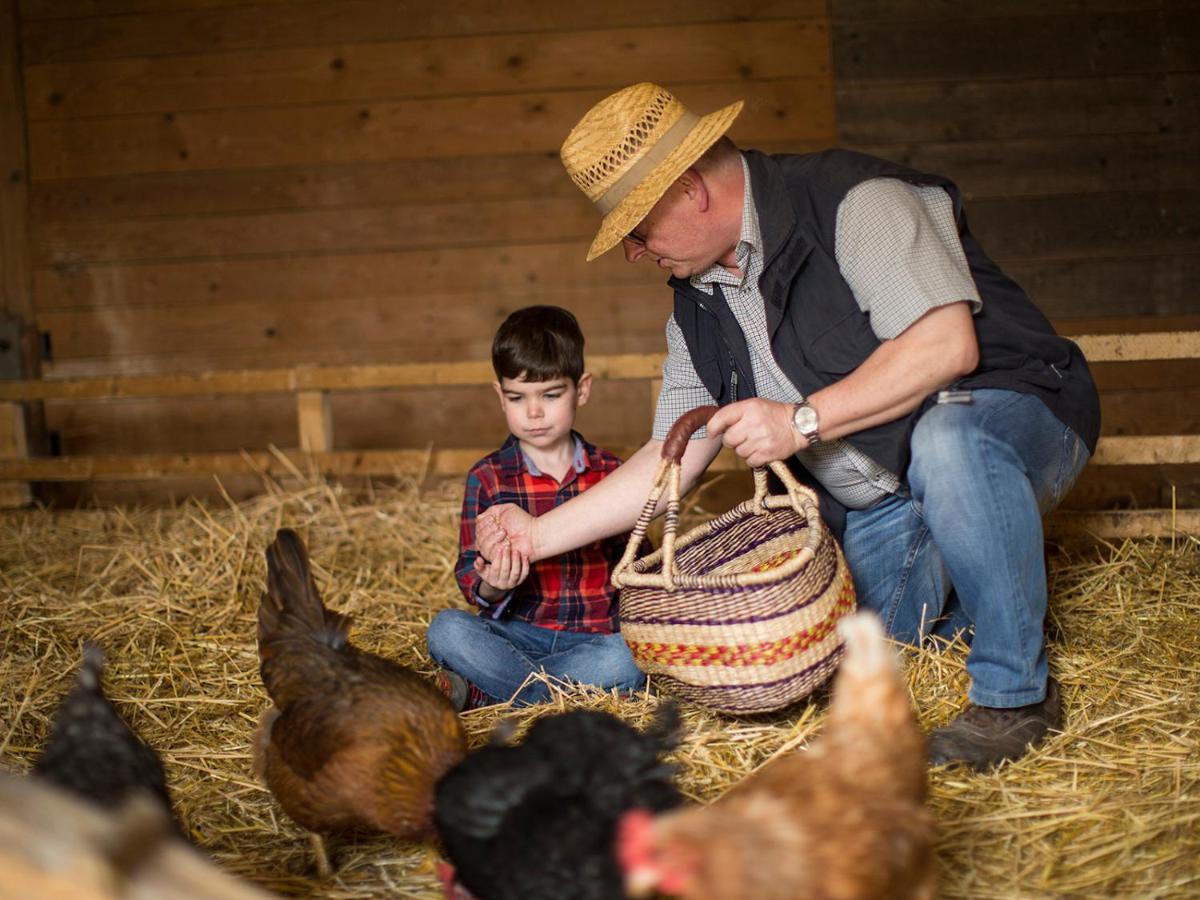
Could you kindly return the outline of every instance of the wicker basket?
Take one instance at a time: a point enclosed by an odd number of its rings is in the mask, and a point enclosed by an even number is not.
[[[817,498],[779,462],[770,466],[786,487],[787,495],[768,495],[766,470],[754,469],[755,497],[679,537],[680,459],[690,437],[717,409],[708,405],[681,417],[667,439],[650,496],[611,579],[620,590],[621,630],[638,665],[664,689],[711,710],[740,714],[770,712],[802,699],[829,678],[841,658],[842,643],[835,622],[855,609],[854,585],[840,549],[819,518]],[[668,496],[662,548],[636,561],[634,557],[664,490]]]

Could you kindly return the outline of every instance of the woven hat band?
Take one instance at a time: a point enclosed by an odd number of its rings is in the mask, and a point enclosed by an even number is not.
[[[629,194],[639,184],[679,145],[700,121],[700,117],[685,109],[681,116],[649,149],[645,154],[634,162],[613,184],[606,192],[595,200],[595,204],[602,214],[606,215],[618,206]]]

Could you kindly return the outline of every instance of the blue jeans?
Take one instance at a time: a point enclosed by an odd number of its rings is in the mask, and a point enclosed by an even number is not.
[[[602,634],[553,630],[536,626],[517,620],[492,620],[463,610],[451,609],[437,613],[427,630],[427,643],[430,654],[439,665],[457,672],[492,698],[522,706],[549,700],[550,690],[544,682],[534,681],[518,691],[532,673],[543,672],[556,680],[586,684],[604,689],[637,690],[645,685],[645,677],[635,664],[628,646],[620,634]]]
[[[1041,516],[1059,503],[1072,486],[1090,455],[1081,440],[1034,396],[1006,390],[973,390],[971,404],[938,404],[921,417],[912,434],[908,480],[911,497],[893,496],[867,510],[849,510],[843,548],[856,585],[859,605],[877,611],[894,639],[915,644],[931,633],[944,635],[974,627],[966,669],[971,677],[970,701],[988,707],[1015,707],[1040,702],[1046,694],[1047,667],[1043,626],[1048,601]]]

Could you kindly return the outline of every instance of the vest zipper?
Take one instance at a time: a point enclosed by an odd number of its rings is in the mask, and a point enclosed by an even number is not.
[[[737,402],[738,398],[737,394],[738,384],[738,372],[736,366],[736,362],[730,353],[731,373],[731,402]]]

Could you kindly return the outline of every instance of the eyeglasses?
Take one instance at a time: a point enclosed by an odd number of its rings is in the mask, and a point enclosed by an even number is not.
[[[637,233],[636,229],[633,229],[622,239],[640,246],[645,246],[646,242],[646,238]]]

